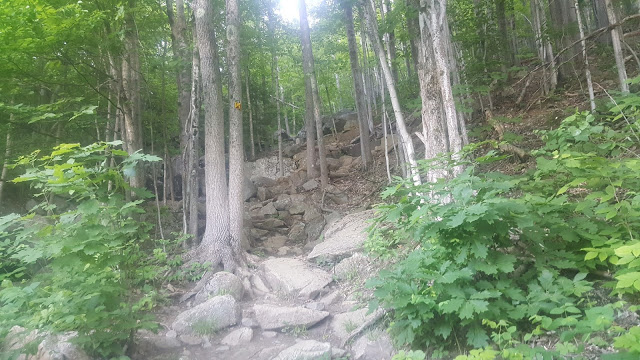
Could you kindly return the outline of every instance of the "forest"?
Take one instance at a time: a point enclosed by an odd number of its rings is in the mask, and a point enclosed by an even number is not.
[[[458,359],[639,359],[640,352],[640,0],[3,0],[0,4],[0,359]]]

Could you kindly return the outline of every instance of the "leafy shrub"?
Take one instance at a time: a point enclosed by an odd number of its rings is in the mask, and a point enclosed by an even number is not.
[[[19,159],[18,165],[26,168],[25,174],[13,181],[30,183],[42,202],[26,216],[10,215],[0,218],[0,306],[0,337],[14,325],[57,332],[77,331],[76,341],[92,355],[106,358],[123,354],[123,348],[136,330],[141,328],[152,329],[156,326],[146,311],[154,305],[156,293],[150,284],[158,273],[153,258],[145,255],[141,248],[147,239],[148,226],[136,220],[142,200],[126,201],[123,195],[126,184],[121,174],[125,171],[132,171],[138,161],[154,161],[158,158],[137,153],[129,156],[125,151],[115,149],[119,142],[93,144],[85,147],[74,144],[59,145],[49,156],[39,156],[38,152]],[[63,210],[58,208],[55,197],[63,199],[69,209]],[[107,166],[111,157],[117,158],[119,165],[112,167]]]
[[[494,159],[492,154],[463,164],[467,169],[456,178],[415,186],[409,181],[401,180],[381,194],[390,204],[379,206],[379,216],[370,236],[369,249],[384,254],[394,247],[404,255],[391,270],[381,271],[379,277],[369,282],[377,298],[372,305],[382,304],[396,310],[390,329],[399,343],[423,347],[437,348],[443,344],[463,350],[469,346],[480,350],[471,353],[469,359],[492,358],[492,346],[499,347],[502,358],[523,358],[533,354],[561,356],[580,353],[586,344],[601,346],[612,342],[611,338],[626,330],[612,324],[621,303],[599,306],[589,299],[594,284],[588,273],[599,274],[616,270],[615,281],[609,284],[616,293],[637,294],[640,289],[640,245],[637,240],[640,233],[640,161],[635,153],[639,145],[637,120],[640,107],[640,96],[631,95],[611,105],[606,115],[600,116],[579,112],[567,118],[557,130],[541,133],[547,145],[533,154],[537,157],[537,168],[525,175],[517,176],[477,172],[477,166]],[[553,351],[536,346],[536,339],[551,333],[560,338]],[[637,331],[616,339],[617,348],[638,351],[631,343]],[[424,169],[441,166],[450,161],[445,157],[422,163]]]

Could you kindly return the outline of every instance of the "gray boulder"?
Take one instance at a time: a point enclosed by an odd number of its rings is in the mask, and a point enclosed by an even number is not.
[[[344,341],[351,332],[360,326],[365,322],[368,309],[364,308],[355,311],[338,314],[336,314],[332,317],[330,326],[332,330],[332,334],[338,338],[341,342]]]
[[[248,343],[252,340],[253,336],[253,330],[249,327],[243,327],[233,331],[223,338],[221,342],[223,345],[236,346],[242,344]]]
[[[73,338],[77,337],[77,333],[71,332],[55,335],[35,330],[29,332],[24,328],[17,326],[13,326],[10,330],[0,348],[0,354],[11,355],[9,354],[19,355],[18,359],[41,360],[63,360],[68,359],[89,360],[88,355],[73,342]],[[35,355],[27,357],[21,350],[30,343],[38,343],[37,351]]]
[[[320,257],[327,259],[334,259],[351,255],[357,251],[361,250],[367,237],[366,229],[370,225],[368,221],[375,216],[375,210],[368,210],[362,212],[350,214],[330,225],[325,232],[324,241],[315,246],[311,253],[306,257],[310,260]]]
[[[388,334],[380,330],[374,330],[373,332],[364,335],[358,338],[354,343],[351,348],[354,360],[368,360],[391,359],[394,353],[395,352],[390,338]]]
[[[191,334],[195,331],[202,332],[213,332],[234,325],[239,321],[240,311],[233,296],[228,295],[214,297],[201,304],[183,312],[178,315],[172,325],[172,327],[178,334]]]
[[[282,307],[271,305],[264,305],[256,304],[253,308],[257,322],[263,330],[277,330],[290,327],[303,327],[307,328],[311,327],[329,316],[329,312],[313,310],[302,307]]]
[[[257,192],[257,188],[254,184],[249,178],[245,176],[243,182],[243,193],[244,201],[246,201],[255,196]]]
[[[303,340],[288,348],[279,353],[273,360],[314,360],[331,359],[331,345],[328,343],[323,343],[313,340]]]
[[[206,301],[210,298],[221,295],[231,295],[236,300],[241,300],[244,294],[244,288],[242,282],[239,277],[231,273],[223,271],[221,271],[214,274],[204,287],[195,295],[195,304],[200,304]]]
[[[285,292],[283,293],[297,295],[303,298],[312,299],[319,295],[322,291],[332,280],[332,276],[325,271],[317,268],[312,268],[306,263],[300,260],[291,258],[278,258],[266,260],[261,266],[261,269],[268,284],[275,291]]]

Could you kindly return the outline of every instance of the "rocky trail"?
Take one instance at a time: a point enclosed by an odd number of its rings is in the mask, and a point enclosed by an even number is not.
[[[285,177],[277,177],[277,156],[265,157],[250,164],[251,182],[245,190],[249,199],[246,204],[247,237],[250,241],[248,274],[241,277],[225,272],[215,273],[193,289],[178,289],[171,287],[173,303],[160,309],[157,314],[163,327],[157,334],[145,331],[139,332],[133,350],[133,359],[237,359],[276,360],[331,359],[390,359],[393,353],[391,340],[380,324],[384,311],[368,312],[367,304],[370,294],[364,287],[365,280],[374,274],[378,265],[363,252],[366,230],[374,213],[370,206],[379,190],[386,182],[381,168],[364,174],[360,170],[359,147],[353,113],[337,119],[338,131],[328,136],[328,163],[333,184],[321,191],[317,180],[306,180],[306,155],[304,146],[290,142],[285,151]],[[377,146],[376,153],[379,160],[384,158],[384,146]],[[386,150],[394,149],[391,140]]]

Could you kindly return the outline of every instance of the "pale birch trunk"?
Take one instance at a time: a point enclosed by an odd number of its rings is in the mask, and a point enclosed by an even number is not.
[[[580,37],[582,39],[581,42],[582,52],[585,69],[585,75],[587,83],[590,103],[592,113],[596,108],[594,97],[594,93],[591,75],[589,65],[586,45],[586,41],[584,39],[584,30],[582,20],[581,12],[578,0],[575,0],[574,3],[577,19]]]
[[[374,50],[378,57],[378,59],[383,71],[394,113],[398,129],[402,138],[408,161],[410,165],[411,178],[416,185],[421,184],[420,173],[419,175],[417,164],[415,157],[415,151],[411,137],[407,130],[402,111],[397,95],[396,90],[391,71],[386,61],[385,54],[379,39],[379,35],[373,4],[368,0],[364,0],[365,16]]]
[[[629,93],[629,86],[627,82],[627,76],[621,42],[622,38],[621,33],[621,28],[618,26],[610,30],[614,53],[620,85],[620,88],[623,93]],[[605,0],[607,16],[610,24],[617,24],[617,16],[613,4],[611,0]]]

